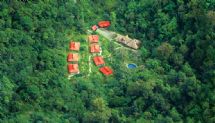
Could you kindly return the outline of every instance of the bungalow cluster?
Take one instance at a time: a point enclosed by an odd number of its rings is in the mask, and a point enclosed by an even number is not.
[[[107,66],[105,66],[105,62],[102,56],[100,56],[97,54],[96,54],[93,59],[93,60],[95,64],[95,65],[100,67],[99,70],[101,72],[105,75],[109,75],[113,74],[113,72],[111,68]],[[100,53],[101,48],[99,44],[99,36],[97,35],[90,35],[88,38],[89,43],[90,47],[90,52],[93,53]],[[100,21],[98,24],[98,26],[97,25],[93,25],[92,28],[93,31],[96,31],[97,29],[98,28],[105,28],[110,26],[110,22],[108,21]]]
[[[69,53],[67,57],[68,67],[68,72],[71,74],[78,74],[79,72],[78,62],[79,60],[79,54],[77,52],[79,51],[80,47],[80,42],[71,41],[70,44],[70,45],[69,49],[74,52]]]
[[[113,72],[111,68],[107,66],[105,66],[105,62],[102,56],[101,56],[97,54],[101,52],[101,48],[98,42],[99,40],[99,36],[97,35],[90,35],[88,38],[90,49],[90,53],[94,54],[93,60],[96,66],[97,66],[101,67],[99,68],[100,72],[101,72],[105,75],[111,75]]]
[[[103,58],[99,53],[101,53],[101,48],[99,44],[99,36],[97,35],[89,35],[88,37],[90,53],[93,55],[93,61],[97,67],[98,65],[99,67],[99,71],[105,75],[109,75],[113,74],[113,72],[111,68],[107,66],[105,66],[105,62]],[[69,48],[72,52],[69,53],[67,57],[68,66],[67,66],[69,75],[70,74],[79,74],[80,70],[79,72],[78,60],[79,62],[79,52],[78,54],[80,47],[80,42],[72,41],[71,40]],[[110,22],[108,21],[102,21],[98,23],[98,25],[99,26],[95,25],[91,29],[95,31],[96,29],[100,27],[100,28],[104,28],[110,26]]]

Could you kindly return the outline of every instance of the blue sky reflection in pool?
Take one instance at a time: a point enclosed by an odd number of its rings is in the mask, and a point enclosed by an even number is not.
[[[133,64],[129,64],[126,66],[130,69],[133,69],[137,67],[137,65]]]

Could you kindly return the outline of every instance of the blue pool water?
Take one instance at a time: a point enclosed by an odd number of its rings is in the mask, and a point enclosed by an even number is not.
[[[126,66],[130,69],[133,69],[137,67],[137,65],[133,64],[129,64]]]

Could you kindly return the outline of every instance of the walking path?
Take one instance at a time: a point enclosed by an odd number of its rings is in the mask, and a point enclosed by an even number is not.
[[[92,68],[91,59],[91,55],[89,55],[88,60],[89,70],[88,77],[92,71],[91,66]]]
[[[111,33],[103,29],[97,29],[96,32],[100,34],[101,35],[102,35],[109,40],[113,40],[116,34],[115,33]]]

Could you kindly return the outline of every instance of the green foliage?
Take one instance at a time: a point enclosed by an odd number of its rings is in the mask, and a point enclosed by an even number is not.
[[[94,98],[96,99],[92,100],[92,105],[91,110],[93,111],[89,112],[86,112],[85,119],[84,117],[84,122],[108,122],[108,118],[109,119],[111,115],[111,110],[105,105],[107,105],[105,101],[101,98],[100,97],[98,98]]]
[[[20,1],[2,1],[0,4],[0,60],[0,122],[55,122],[76,123],[80,122],[101,123],[109,122],[118,123],[127,123],[131,122],[144,123],[180,123],[184,122],[193,123],[207,122],[211,123],[215,122],[215,54],[215,45],[214,41],[215,37],[215,17],[214,13],[215,4],[214,0],[107,0],[103,1],[99,0],[56,0],[36,1],[22,0]],[[138,52],[122,47],[100,36],[100,41],[105,59],[107,65],[112,67],[114,75],[107,77],[98,72],[99,67],[93,65],[91,74],[88,74],[88,55],[87,30],[93,25],[97,24],[101,20],[107,20],[111,21],[111,27],[107,29],[141,40],[142,45]],[[81,42],[80,57],[80,65],[81,74],[73,76],[70,81],[67,79],[66,58],[68,51],[68,44],[71,39]],[[137,64],[137,68],[133,69],[129,69],[125,66],[129,63],[133,63]]]
[[[164,43],[162,43],[157,49],[156,56],[157,54],[158,58],[162,59],[167,60],[173,52],[174,48],[172,45],[166,42]]]
[[[6,104],[10,102],[12,98],[12,96],[14,92],[13,89],[14,91],[14,87],[15,85],[5,76],[4,75],[1,79],[1,84],[0,88],[1,100],[2,103],[6,103]]]

